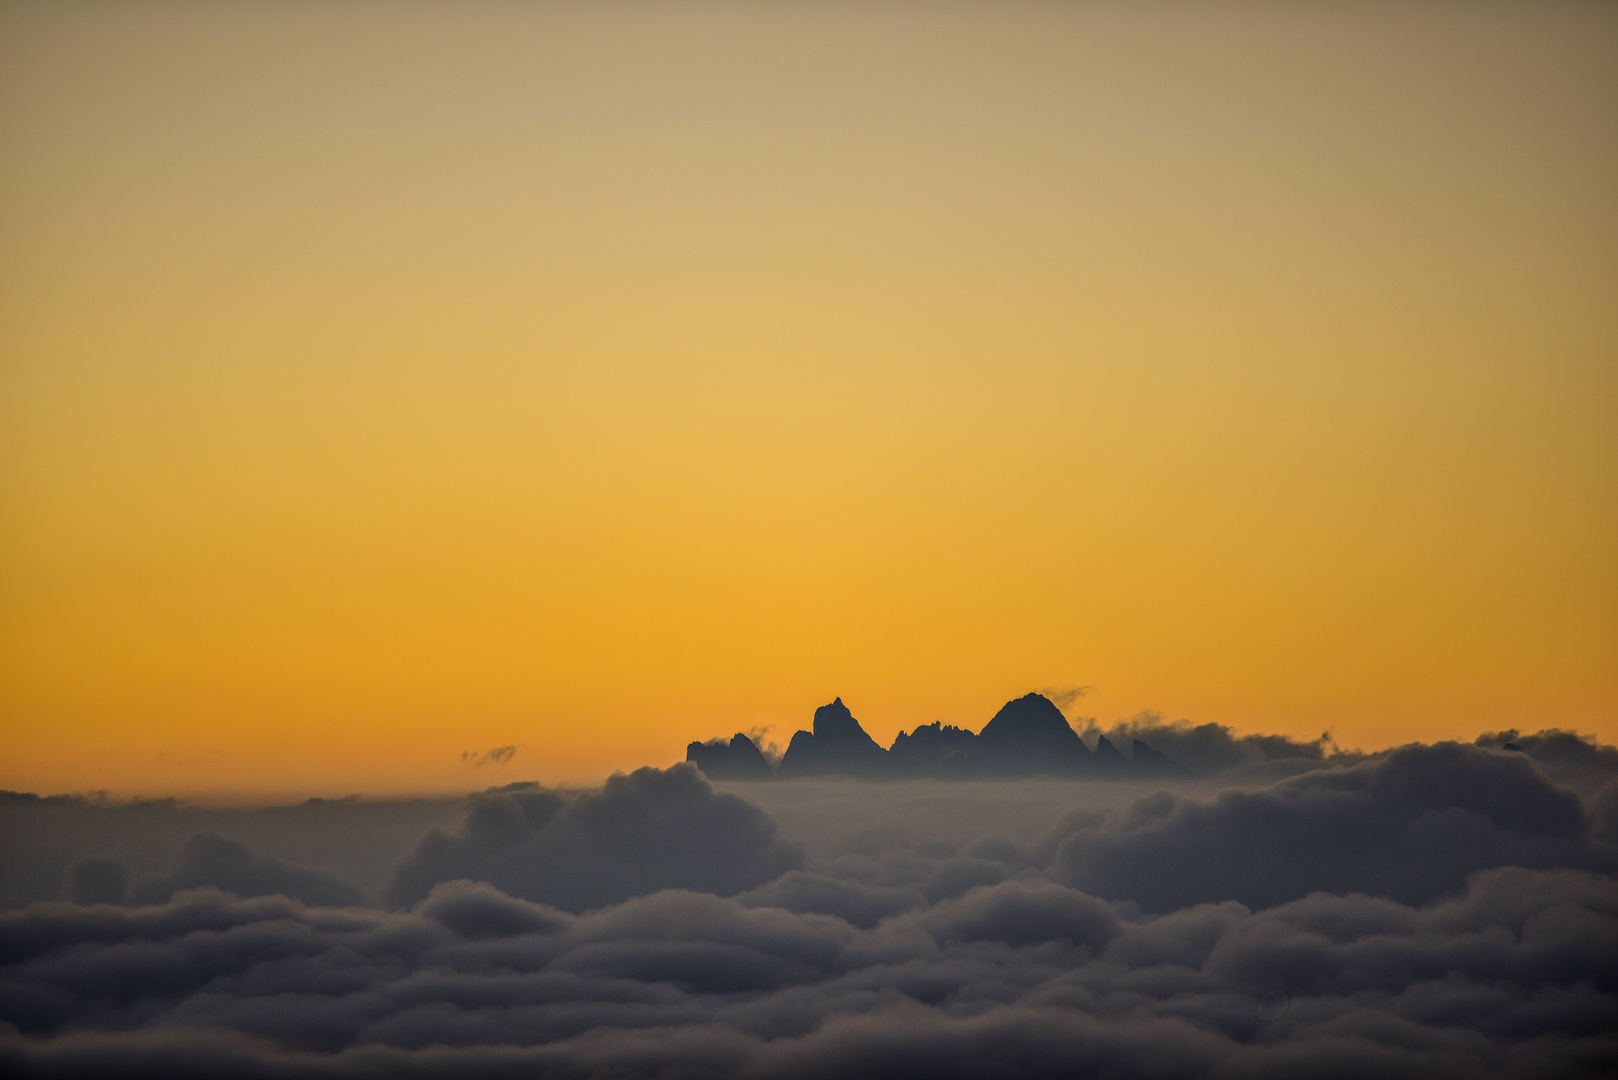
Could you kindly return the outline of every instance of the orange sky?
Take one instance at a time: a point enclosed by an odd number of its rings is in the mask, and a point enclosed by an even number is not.
[[[934,718],[979,728],[1005,699],[1041,686],[1092,686],[1069,712],[1107,722],[1143,710],[1367,746],[1561,724],[1618,741],[1618,12],[1612,5],[871,5],[50,4],[0,7],[0,788],[43,791],[339,793],[464,788],[521,778],[575,781],[682,757],[685,741],[770,724],[781,741],[839,693],[878,740]],[[518,744],[509,765],[471,768],[462,753]]]

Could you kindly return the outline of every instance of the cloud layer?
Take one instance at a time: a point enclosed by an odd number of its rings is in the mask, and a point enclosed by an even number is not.
[[[1604,1076],[1618,1067],[1618,780],[1604,779],[1588,801],[1555,783],[1527,752],[1484,744],[1415,746],[1255,788],[1152,791],[1127,785],[799,782],[764,785],[777,815],[711,784],[691,766],[639,770],[586,793],[510,784],[467,799],[458,829],[430,828],[397,865],[383,903],[362,903],[341,875],[268,854],[206,831],[180,845],[164,870],[136,872],[114,852],[90,853],[69,866],[61,899],[0,913],[0,1067],[14,1076],[154,1076],[961,1077]]]
[[[732,794],[715,791],[693,766],[684,764],[665,770],[645,768],[611,778],[602,790],[572,794],[520,782],[473,796],[459,832],[430,829],[396,871],[388,890],[389,901],[400,906],[420,900],[437,882],[464,878],[491,882],[512,895],[578,911],[673,886],[730,895],[801,866],[800,852],[779,837],[774,822],[755,806]]]
[[[1344,769],[1314,771],[1265,789],[1225,791],[1206,801],[1160,792],[1101,822],[1079,820],[1054,851],[1053,877],[1104,896],[1133,899],[1150,910],[1167,911],[1189,904],[1230,898],[1261,908],[1321,891],[1340,893],[1363,891],[1412,903],[1426,902],[1458,888],[1472,870],[1495,866],[1614,868],[1611,850],[1591,842],[1590,820],[1576,795],[1553,784],[1521,755],[1448,744],[1402,748],[1385,758]]]
[[[1609,879],[1584,872],[1505,869],[1477,873],[1461,895],[1419,909],[1369,897],[1318,894],[1258,913],[1234,902],[1197,905],[1154,918],[1044,880],[1007,881],[861,928],[829,915],[756,907],[706,894],[666,890],[581,917],[513,898],[483,883],[443,883],[410,913],[311,908],[284,898],[242,899],[204,888],[151,908],[83,907],[59,902],[0,917],[5,1013],[20,1031],[0,1038],[0,1063],[10,1075],[90,1075],[115,1064],[120,1075],[373,1076],[377,1075],[1014,1076],[1435,1076],[1600,1075],[1618,1063],[1618,898]]]

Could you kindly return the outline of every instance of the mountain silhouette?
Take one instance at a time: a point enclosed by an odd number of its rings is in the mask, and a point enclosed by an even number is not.
[[[792,737],[777,774],[781,778],[817,775],[879,776],[888,773],[887,753],[864,730],[838,697],[830,704],[818,708],[814,715],[812,732],[798,731]]]
[[[950,760],[970,754],[978,735],[969,730],[936,722],[919,726],[910,735],[900,731],[888,753],[888,770],[895,776],[913,777],[939,775]]]
[[[1189,776],[1188,769],[1136,739],[1127,758],[1103,735],[1092,752],[1051,700],[1036,692],[1007,702],[979,732],[935,722],[898,735],[888,751],[875,742],[839,698],[815,711],[812,730],[795,732],[774,776],[783,779],[830,775],[878,779],[933,777],[952,779],[1000,779],[1041,776],[1105,779],[1168,779]],[[713,780],[763,780],[772,778],[768,761],[747,736],[738,733],[729,741],[691,742],[686,756]]]
[[[973,776],[1021,776],[1045,774],[1073,775],[1089,771],[1091,753],[1057,707],[1041,694],[1031,693],[1006,703],[979,733],[966,756],[950,762],[951,771]]]
[[[1131,762],[1103,735],[1098,737],[1097,745],[1088,764],[1092,772],[1097,775],[1114,776],[1122,776],[1131,772]]]
[[[748,736],[737,732],[728,743],[718,738],[707,743],[693,742],[687,746],[687,760],[696,764],[711,780],[767,780],[773,778],[773,772],[767,759]]]

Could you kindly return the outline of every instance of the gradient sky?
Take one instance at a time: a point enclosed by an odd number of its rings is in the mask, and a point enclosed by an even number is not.
[[[1007,698],[1039,687],[1092,687],[1067,711],[1106,722],[1144,710],[1367,747],[1560,724],[1618,741],[1618,13],[1612,4],[898,5],[74,4],[0,7],[0,788],[46,791],[331,793],[466,788],[518,778],[578,781],[682,757],[685,741],[771,724],[781,742],[838,694],[878,740],[935,718],[978,729]],[[518,744],[510,764],[474,769],[461,754]]]

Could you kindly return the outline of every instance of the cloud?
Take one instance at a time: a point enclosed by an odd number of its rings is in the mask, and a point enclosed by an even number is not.
[[[1064,711],[1093,687],[1087,686],[1062,686],[1043,688],[1037,691],[1048,699],[1059,709]]]
[[[1104,735],[1116,746],[1130,746],[1138,739],[1171,760],[1185,766],[1194,776],[1207,777],[1244,769],[1253,780],[1269,782],[1290,774],[1317,768],[1329,755],[1346,764],[1361,758],[1357,754],[1341,758],[1329,733],[1307,743],[1287,736],[1258,734],[1238,735],[1227,725],[1208,723],[1194,725],[1187,720],[1168,722],[1160,712],[1144,711],[1104,729],[1094,726],[1085,732],[1087,738]]]
[[[436,883],[461,878],[489,881],[511,894],[576,912],[671,886],[734,895],[801,866],[801,853],[778,836],[775,823],[757,807],[732,794],[716,791],[694,766],[683,763],[666,770],[644,768],[611,777],[601,790],[569,794],[522,782],[470,796],[459,831],[429,830],[396,870],[388,891],[390,902],[403,907],[423,898]]]
[[[562,913],[502,893],[489,884],[458,880],[433,886],[426,899],[416,906],[415,911],[467,938],[494,938],[525,934],[550,934],[565,928],[569,921]]]
[[[1596,839],[1607,844],[1618,846],[1618,777],[1608,781],[1597,790],[1590,802],[1590,810],[1593,834]]]
[[[360,894],[334,876],[313,868],[294,865],[264,854],[214,832],[206,830],[191,837],[175,852],[168,872],[139,876],[129,887],[135,901],[146,904],[162,903],[180,891],[209,885],[245,897],[281,895],[312,904],[339,906],[360,903]],[[110,890],[114,872],[100,862],[81,860],[69,869],[69,888],[88,892],[100,886]]]
[[[784,751],[778,742],[769,737],[775,729],[773,725],[759,725],[751,728],[744,734],[765,757],[772,770],[778,767]]]
[[[876,784],[836,778],[757,785],[758,802],[715,789],[691,766],[640,770],[583,793],[512,783],[468,798],[457,829],[429,828],[397,867],[393,908],[362,905],[336,875],[205,830],[190,836],[158,871],[103,845],[69,863],[60,898],[0,913],[0,1068],[6,1075],[743,1077],[880,1076],[1606,1076],[1618,1065],[1618,780],[1581,801],[1526,752],[1439,743],[1322,767],[1266,787],[1221,789],[1203,781],[1156,793],[1142,784],[1047,781]],[[324,803],[231,820],[373,824],[407,809]],[[169,823],[175,813],[82,808],[98,822]]]
[[[1457,896],[1419,907],[1361,895],[1316,894],[1259,913],[1235,902],[1197,904],[1157,917],[1049,881],[1011,880],[859,927],[835,917],[672,889],[578,916],[468,882],[441,885],[412,912],[317,908],[282,898],[241,899],[208,888],[151,908],[109,908],[50,902],[0,916],[0,1012],[15,1028],[0,1037],[0,1067],[12,1075],[505,1076],[1207,1076],[1362,1075],[1429,1076],[1602,1075],[1618,1058],[1610,1033],[1618,1019],[1618,894],[1608,876],[1504,867],[1474,874]],[[1263,1020],[1257,1003],[1279,989],[1291,1002],[1279,1019]]]
[[[749,907],[776,907],[796,913],[822,913],[836,916],[858,927],[869,929],[885,918],[926,904],[927,900],[921,890],[909,887],[882,887],[800,871],[792,871],[760,887],[738,895],[735,901]]]
[[[0,909],[58,897],[89,899],[90,893],[75,894],[73,890],[92,887],[83,875],[103,858],[126,864],[130,886],[139,878],[171,874],[179,848],[198,833],[211,832],[292,866],[316,867],[358,891],[366,902],[376,902],[393,866],[432,824],[454,825],[459,819],[456,799],[313,799],[296,805],[264,807],[202,807],[178,804],[173,800],[145,800],[131,803],[68,797],[0,800]],[[118,891],[104,879],[96,895],[111,901]],[[121,873],[102,864],[99,872]]]
[[[1618,748],[1602,745],[1592,737],[1560,729],[1549,729],[1523,735],[1514,729],[1480,735],[1474,745],[1521,752],[1542,769],[1564,781],[1588,778],[1597,779],[1618,776]]]
[[[83,904],[122,904],[128,899],[132,870],[127,859],[115,852],[82,856],[71,863],[64,874],[62,897]]]
[[[514,758],[519,747],[514,744],[493,748],[481,754],[470,751],[462,752],[462,761],[475,767],[481,767],[491,765],[504,765],[510,763]]]
[[[1059,880],[1102,896],[1131,899],[1156,912],[1226,898],[1262,908],[1320,891],[1372,893],[1418,904],[1456,889],[1473,870],[1502,865],[1613,867],[1611,857],[1591,842],[1589,823],[1577,795],[1555,785],[1522,756],[1449,743],[1401,748],[1384,759],[1346,768],[1317,770],[1262,790],[1227,790],[1206,801],[1163,792],[1138,801],[1123,812],[1073,823],[1056,841],[1050,873]]]

